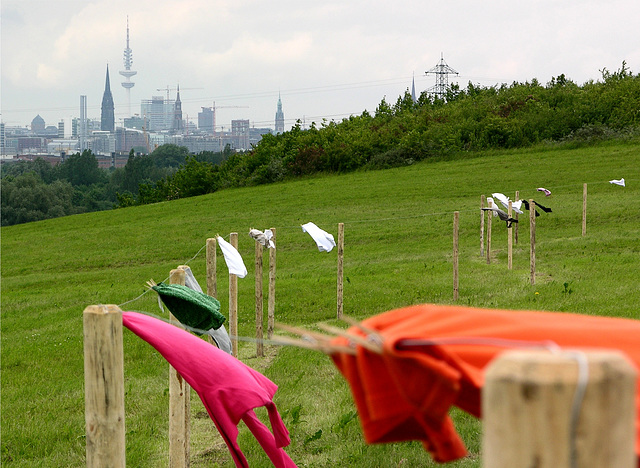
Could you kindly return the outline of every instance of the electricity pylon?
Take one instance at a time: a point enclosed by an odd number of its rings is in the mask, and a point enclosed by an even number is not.
[[[431,94],[438,98],[445,100],[446,94],[448,87],[448,75],[453,74],[458,75],[458,72],[452,68],[444,61],[442,52],[441,55],[441,61],[435,66],[424,73],[427,74],[436,74],[436,84],[427,90]]]

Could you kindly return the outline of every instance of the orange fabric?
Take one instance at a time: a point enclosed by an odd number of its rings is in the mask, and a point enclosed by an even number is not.
[[[378,331],[383,338],[383,353],[379,355],[358,347],[357,355],[335,354],[332,359],[349,384],[358,410],[366,443],[380,443],[419,439],[437,462],[451,461],[466,455],[466,450],[456,431],[448,414],[450,407],[454,405],[477,417],[481,417],[481,394],[485,366],[500,353],[508,349],[549,345],[575,349],[615,349],[624,352],[636,368],[640,370],[640,321],[634,320],[552,312],[492,310],[456,306],[420,305],[390,311],[362,321],[363,325]],[[638,382],[636,426],[636,452],[640,460],[640,371]],[[350,327],[349,333],[365,336],[357,327]],[[347,344],[347,339],[340,337],[333,340],[335,344]],[[408,340],[420,340],[421,344],[408,346]]]

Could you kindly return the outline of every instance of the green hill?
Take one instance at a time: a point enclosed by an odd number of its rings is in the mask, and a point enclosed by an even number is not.
[[[452,303],[452,212],[460,211],[460,304],[489,308],[530,309],[638,318],[640,263],[640,144],[612,144],[567,150],[561,147],[485,153],[453,161],[425,162],[394,169],[309,178],[291,182],[222,191],[204,196],[104,212],[84,214],[2,228],[2,404],[2,466],[15,467],[83,466],[85,452],[82,311],[88,304],[118,304],[123,309],[161,315],[155,294],[144,294],[147,279],[162,280],[178,265],[187,263],[204,286],[206,238],[239,232],[239,249],[250,272],[239,281],[239,334],[254,337],[254,241],[247,235],[250,228],[277,230],[276,321],[311,327],[318,322],[336,323],[336,251],[321,253],[299,226],[310,221],[337,236],[337,223],[345,223],[344,313],[359,319],[401,306],[425,302]],[[369,447],[363,443],[349,389],[327,356],[293,347],[268,347],[268,358],[255,358],[255,343],[240,342],[240,356],[245,363],[262,371],[280,387],[275,400],[293,439],[288,451],[298,466],[431,466],[430,458],[417,442]],[[125,330],[125,398],[128,466],[142,467],[166,466],[168,455],[168,364],[150,346]],[[480,255],[480,196],[500,191],[514,199],[516,189],[522,198],[536,199],[554,210],[540,215],[536,223],[537,285],[529,282],[529,228],[525,218],[519,224],[511,272],[507,268],[507,233],[504,223],[493,222],[493,257],[490,265]],[[194,392],[192,407],[192,467],[233,466],[230,456]],[[454,420],[473,455],[451,466],[479,466],[480,423],[458,411]],[[243,429],[239,441],[252,466],[271,466],[249,433]],[[225,313],[228,309],[228,276],[222,255],[218,252],[218,295]],[[587,233],[581,236],[583,184],[588,183]],[[609,184],[609,180],[626,178],[627,187]],[[553,195],[545,199],[536,187],[551,189]]]

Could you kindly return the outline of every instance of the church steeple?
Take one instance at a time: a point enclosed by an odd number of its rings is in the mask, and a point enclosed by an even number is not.
[[[183,126],[182,113],[180,95],[179,85],[177,85],[177,93],[174,110],[174,119],[172,125],[172,131],[178,133],[183,130]]]
[[[105,90],[103,96],[101,110],[101,130],[106,131],[113,133],[115,132],[115,120],[114,103],[110,88],[109,70],[107,64],[106,77]]]
[[[283,133],[284,131],[284,114],[282,108],[282,104],[280,94],[279,92],[279,97],[277,107],[277,111],[275,117],[275,132],[278,133]]]

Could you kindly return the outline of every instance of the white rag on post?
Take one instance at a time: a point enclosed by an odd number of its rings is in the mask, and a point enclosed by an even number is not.
[[[508,197],[501,193],[493,193],[492,196],[496,198],[505,208],[506,209],[508,209],[509,197]],[[522,202],[518,203],[512,201],[512,209],[518,213],[523,215],[523,212],[520,208],[522,204]]]
[[[256,229],[251,229],[249,233],[250,236],[264,246],[275,249],[275,245],[272,239],[274,233],[269,229],[265,229],[264,233]]]
[[[241,256],[234,246],[233,246],[221,237],[217,237],[218,244],[221,249],[230,274],[234,274],[243,279],[248,273]]]
[[[303,231],[309,234],[317,244],[319,251],[330,252],[336,245],[333,235],[319,228],[313,223],[309,222],[301,226]]]

